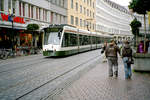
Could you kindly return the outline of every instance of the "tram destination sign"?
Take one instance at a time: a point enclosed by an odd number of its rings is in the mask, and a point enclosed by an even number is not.
[[[25,22],[24,18],[16,16],[15,15],[13,19],[12,19],[10,14],[7,14],[0,12],[0,20],[5,21],[7,21],[12,22],[12,21],[16,23],[25,24]]]

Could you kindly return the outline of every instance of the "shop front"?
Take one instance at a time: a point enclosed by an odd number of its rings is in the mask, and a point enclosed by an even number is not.
[[[28,31],[27,32],[26,27],[28,23],[25,20],[25,18],[16,16],[14,16],[12,20],[11,15],[0,12],[0,49],[10,49],[15,52],[15,53],[17,56],[24,55],[28,55],[37,53],[38,50],[42,49],[42,38],[43,40],[42,36],[43,36],[42,32],[38,31]]]

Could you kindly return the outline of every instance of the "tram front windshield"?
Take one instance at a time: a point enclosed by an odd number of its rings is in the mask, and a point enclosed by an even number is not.
[[[56,32],[52,31],[46,32],[44,38],[44,44],[46,45],[51,44],[55,45],[59,45],[60,43],[61,31],[60,30]]]

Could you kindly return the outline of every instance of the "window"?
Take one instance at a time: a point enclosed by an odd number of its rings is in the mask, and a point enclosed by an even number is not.
[[[90,13],[90,18],[92,14],[91,15],[91,10]]]
[[[33,6],[31,6],[31,18],[33,18]]]
[[[76,17],[75,22],[76,26],[78,26],[78,17]]]
[[[25,16],[25,3],[23,3],[23,16]]]
[[[93,9],[95,6],[94,1],[93,3]]]
[[[89,16],[89,9],[87,9],[87,16]]]
[[[45,21],[47,21],[47,10],[45,10]]]
[[[92,1],[90,0],[90,6],[92,6]]]
[[[82,19],[80,19],[80,27],[82,27]]]
[[[4,11],[4,0],[0,0],[0,11]]]
[[[71,7],[73,10],[73,0],[71,0]]]
[[[65,33],[63,37],[62,46],[63,47],[76,46],[78,45],[77,38],[77,34],[69,33]]]
[[[78,3],[76,1],[76,11],[78,11]]]
[[[39,7],[39,19],[41,19],[41,9]]]
[[[28,16],[30,19],[30,5],[28,5]],[[37,12],[37,11],[36,10],[36,12]]]
[[[51,18],[51,23],[53,23],[53,15],[54,13],[52,11],[50,17],[51,17],[50,20]]]
[[[82,13],[82,5],[80,5],[80,13]]]
[[[84,27],[86,27],[86,20],[84,20]]]
[[[45,19],[45,10],[43,8],[43,22]]]
[[[71,24],[74,25],[74,16],[71,16]]]
[[[40,9],[36,8],[36,19],[39,19],[38,15],[40,15],[38,13],[40,12],[38,10]]]
[[[64,0],[62,0],[63,8],[65,5],[65,4]]]
[[[12,1],[12,5],[13,13],[15,13],[16,5],[16,1],[14,0]],[[2,0],[0,0],[0,1],[1,1]]]
[[[8,10],[12,9],[11,8],[11,0],[8,0]]]
[[[87,0],[87,5],[89,5],[89,0]]]
[[[93,12],[93,19],[95,15]]]
[[[21,8],[21,2],[19,2],[19,15],[21,16],[22,13]]]
[[[84,15],[86,15],[86,8],[84,6]]]

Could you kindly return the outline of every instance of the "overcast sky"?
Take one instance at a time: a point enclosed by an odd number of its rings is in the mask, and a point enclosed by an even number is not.
[[[112,1],[123,6],[128,6],[130,1],[132,0],[110,0]]]

